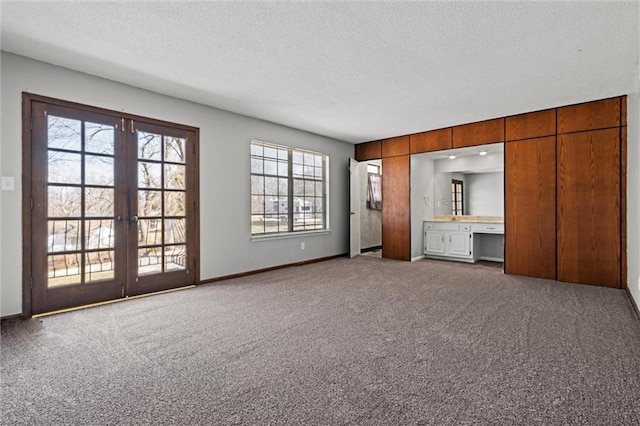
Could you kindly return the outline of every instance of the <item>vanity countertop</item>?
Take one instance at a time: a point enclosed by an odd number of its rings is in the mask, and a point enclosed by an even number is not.
[[[440,222],[453,222],[476,223],[504,223],[504,216],[483,216],[461,215],[439,215],[435,217],[429,221]]]

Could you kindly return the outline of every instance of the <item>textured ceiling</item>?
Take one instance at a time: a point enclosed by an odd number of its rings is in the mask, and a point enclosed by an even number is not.
[[[352,142],[365,141],[629,93],[638,62],[640,3],[520,2],[234,2],[2,2],[2,49],[8,51],[169,95]]]

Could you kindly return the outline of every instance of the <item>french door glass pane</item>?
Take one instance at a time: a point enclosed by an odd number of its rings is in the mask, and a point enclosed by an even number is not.
[[[168,162],[172,162],[176,163],[185,164],[186,162],[185,152],[186,140],[183,138],[169,137],[165,137],[165,151],[164,160]]]
[[[85,220],[85,238],[86,250],[114,248],[115,246],[115,231],[114,226],[116,222],[112,219],[95,219],[93,220]]]
[[[48,121],[48,148],[53,148],[77,151],[81,151],[81,121],[73,119],[60,117],[50,115],[47,117]]]
[[[48,256],[48,287],[57,287],[61,286],[81,283],[81,253],[71,253],[73,254],[51,255]]]
[[[79,250],[81,242],[80,234],[81,230],[79,220],[48,220],[48,232],[47,249],[48,253],[65,252]]]
[[[181,216],[185,215],[186,210],[185,201],[185,193],[181,191],[180,192],[168,191],[165,194],[165,216]]]
[[[71,187],[50,185],[48,188],[48,213],[49,217],[77,217],[81,215],[81,187]]]
[[[185,174],[186,168],[184,165],[166,164],[165,167],[165,188],[174,189],[185,189]]]
[[[88,187],[85,190],[85,215],[89,217],[104,216],[114,217],[114,208],[113,204],[114,198],[114,188]]]
[[[48,183],[73,184],[81,184],[81,155],[78,153],[73,153],[61,151],[49,150],[48,155]]]
[[[114,182],[114,157],[105,156],[85,155],[85,185],[94,185],[113,186]]]
[[[107,125],[95,123],[85,122],[85,152],[112,155],[114,155],[114,127]]]
[[[162,165],[159,163],[146,162],[140,161],[138,164],[138,186],[141,188],[161,188],[162,184]]]
[[[98,281],[110,279],[114,279],[114,259],[115,255],[113,250],[105,251],[90,252],[86,253],[85,268],[85,282]]]
[[[138,274],[143,275],[157,273],[162,273],[162,247],[154,247],[152,248],[144,248],[138,250]]]
[[[162,220],[158,218],[154,219],[140,219],[138,223],[138,240],[139,246],[151,246],[158,245],[162,244]]]
[[[186,243],[186,223],[185,219],[165,219],[164,236],[164,244]]]
[[[162,160],[162,155],[161,151],[162,147],[162,137],[161,135],[143,132],[138,132],[138,159],[154,160],[158,161]]]
[[[138,190],[138,216],[142,217],[157,216],[161,216],[162,212],[162,197],[162,191],[156,191]]]
[[[165,271],[177,270],[181,270],[185,269],[186,265],[186,245],[177,245],[175,246],[169,246],[165,247],[165,257],[164,255],[165,263]]]

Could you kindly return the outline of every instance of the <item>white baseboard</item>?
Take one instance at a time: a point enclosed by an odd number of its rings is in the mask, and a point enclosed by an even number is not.
[[[424,255],[420,255],[420,256],[412,258],[411,261],[412,262],[421,260],[425,259],[425,256]]]

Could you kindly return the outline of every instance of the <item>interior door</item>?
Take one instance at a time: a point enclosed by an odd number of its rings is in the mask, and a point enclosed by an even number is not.
[[[29,270],[31,314],[41,313],[196,283],[196,220],[197,206],[196,135],[194,131],[135,120],[91,107],[82,108],[73,104],[32,101],[30,105],[31,132],[29,191],[30,214],[27,219],[31,237],[25,244],[29,248],[24,267]]]
[[[350,257],[354,257],[360,254],[361,250],[361,219],[360,202],[361,198],[360,187],[359,166],[359,162],[350,158],[349,161],[350,183]]]

